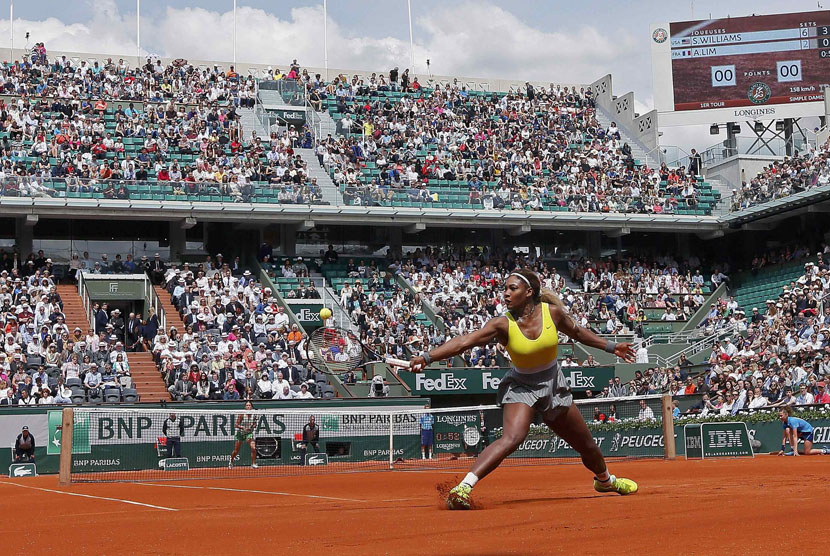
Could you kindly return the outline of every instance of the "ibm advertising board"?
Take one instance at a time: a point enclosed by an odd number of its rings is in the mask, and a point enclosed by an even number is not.
[[[649,27],[656,106],[661,126],[720,123],[733,121],[781,119],[825,114],[824,88],[830,83],[830,11],[809,12],[655,24]]]

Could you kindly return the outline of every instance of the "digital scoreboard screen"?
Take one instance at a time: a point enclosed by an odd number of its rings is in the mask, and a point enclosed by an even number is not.
[[[824,101],[823,88],[830,83],[830,11],[770,15],[669,23],[666,27],[652,25],[652,48],[655,67],[655,92],[662,100],[660,111],[688,111],[795,104]],[[662,94],[656,90],[662,85],[666,86]]]

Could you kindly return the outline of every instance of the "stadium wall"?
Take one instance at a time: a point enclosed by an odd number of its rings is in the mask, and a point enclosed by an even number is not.
[[[750,180],[756,175],[765,167],[773,163],[782,161],[784,157],[768,155],[738,155],[727,158],[716,164],[711,165],[705,169],[706,178],[710,180],[719,180],[726,183],[733,189],[740,188],[743,182]]]
[[[658,121],[657,111],[653,110],[639,116],[635,111],[634,93],[630,92],[618,97],[613,96],[612,78],[610,74],[606,75],[591,84],[591,89],[596,92],[595,96],[599,111],[604,112],[605,116],[616,123],[646,154],[655,164],[660,162],[659,153],[654,152],[659,144]]]

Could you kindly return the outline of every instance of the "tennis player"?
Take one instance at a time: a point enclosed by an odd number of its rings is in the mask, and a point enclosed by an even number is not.
[[[233,462],[237,455],[243,442],[247,442],[250,446],[251,450],[251,467],[257,469],[255,442],[253,436],[254,430],[258,422],[258,418],[254,411],[253,405],[251,401],[247,401],[244,406],[245,412],[238,415],[235,427],[235,445],[228,466],[229,470],[233,468]]]
[[[809,423],[806,420],[792,416],[793,410],[791,406],[785,406],[779,410],[779,417],[783,425],[782,442],[782,448],[778,455],[788,455],[799,456],[798,447],[798,442],[800,438],[804,444],[803,455],[826,455],[830,454],[830,449],[826,448],[820,449],[812,447],[814,439],[814,427]],[[788,442],[793,450],[792,454],[784,452]]]
[[[471,501],[471,491],[478,481],[490,473],[509,455],[514,452],[526,437],[536,414],[540,413],[545,424],[579,453],[585,466],[594,473],[594,489],[599,492],[613,492],[624,495],[636,493],[638,488],[636,482],[609,474],[601,451],[595,442],[573,400],[569,387],[557,361],[558,333],[559,329],[575,341],[615,354],[626,361],[633,362],[636,354],[630,344],[607,341],[588,330],[578,326],[566,312],[560,299],[550,290],[542,291],[539,277],[528,268],[510,274],[505,282],[504,300],[508,311],[505,315],[491,319],[479,330],[452,339],[433,350],[411,360],[409,369],[417,373],[434,361],[449,359],[474,347],[484,345],[495,339],[505,347],[511,358],[513,368],[506,373],[498,389],[497,402],[503,408],[503,435],[485,448],[461,483],[450,491],[447,501],[449,509],[469,509]]]

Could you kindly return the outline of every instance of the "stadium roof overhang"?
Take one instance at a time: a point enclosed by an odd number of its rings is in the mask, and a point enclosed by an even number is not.
[[[92,219],[173,221],[189,219],[201,222],[236,222],[248,225],[290,223],[308,226],[311,221],[314,225],[399,226],[409,231],[418,231],[428,228],[493,228],[506,229],[516,235],[534,230],[570,230],[603,231],[618,235],[635,231],[699,233],[719,229],[723,226],[714,216],[661,215],[606,213],[536,212],[483,210],[310,205],[272,205],[241,203],[209,203],[165,201],[43,198],[2,197],[0,207],[4,216],[20,218],[33,215],[43,219]]]

